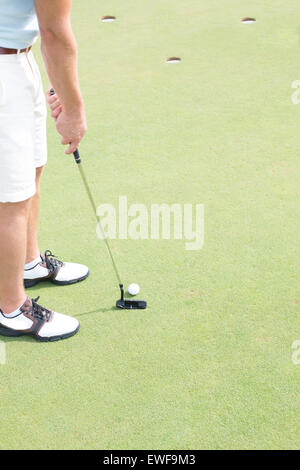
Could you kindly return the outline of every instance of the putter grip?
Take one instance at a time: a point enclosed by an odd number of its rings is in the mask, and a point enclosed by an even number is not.
[[[77,148],[73,154],[75,159],[75,162],[78,164],[82,163],[81,162],[81,158],[78,150]]]
[[[81,163],[81,159],[78,149],[75,149],[77,150],[73,153],[75,160],[76,163],[79,164]],[[52,87],[50,90],[50,94],[52,97],[55,93],[54,89]]]

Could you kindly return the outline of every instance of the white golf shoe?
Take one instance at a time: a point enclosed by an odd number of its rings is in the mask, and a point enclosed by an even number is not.
[[[67,285],[77,283],[86,279],[89,275],[89,270],[87,266],[80,264],[59,261],[56,256],[51,253],[48,249],[44,254],[41,254],[41,260],[33,267],[24,270],[24,284],[26,288],[31,287],[42,281],[50,281],[57,285]]]
[[[37,304],[39,297],[36,299],[29,299],[28,297],[14,317],[5,315],[0,309],[0,335],[12,337],[17,337],[27,335],[33,336],[36,340],[45,342],[50,341],[55,341],[68,338],[76,334],[80,330],[80,325],[77,319],[51,311]]]

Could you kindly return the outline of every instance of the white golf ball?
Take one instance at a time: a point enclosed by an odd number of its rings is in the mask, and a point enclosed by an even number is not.
[[[133,296],[138,294],[140,290],[140,288],[138,284],[134,283],[133,283],[129,285],[128,290],[129,294],[133,295]]]

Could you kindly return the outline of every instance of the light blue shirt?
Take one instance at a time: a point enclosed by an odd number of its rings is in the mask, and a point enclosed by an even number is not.
[[[0,47],[3,47],[17,49],[22,49],[30,46],[34,43],[38,36],[39,32],[38,22],[34,4],[34,0],[0,0]]]

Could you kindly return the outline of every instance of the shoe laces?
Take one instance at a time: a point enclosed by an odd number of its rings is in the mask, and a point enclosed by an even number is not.
[[[40,296],[36,297],[38,298],[32,299],[31,300],[31,305],[29,304],[30,300],[28,297],[26,301],[24,304],[20,309],[22,313],[26,313],[34,318],[40,319],[44,320],[48,322],[50,319],[52,313],[53,312],[43,307],[37,303],[40,298]],[[0,308],[0,314],[4,314],[2,310]]]
[[[58,259],[57,260],[57,256],[53,254],[50,250],[46,250],[44,254],[45,258],[46,265],[48,269],[52,271],[56,269],[58,267],[63,265],[63,262]]]
[[[32,308],[27,312],[35,318],[45,320],[48,322],[50,319],[52,312],[49,310],[43,307],[37,303],[40,298],[40,296],[36,297],[38,298],[32,299]]]

